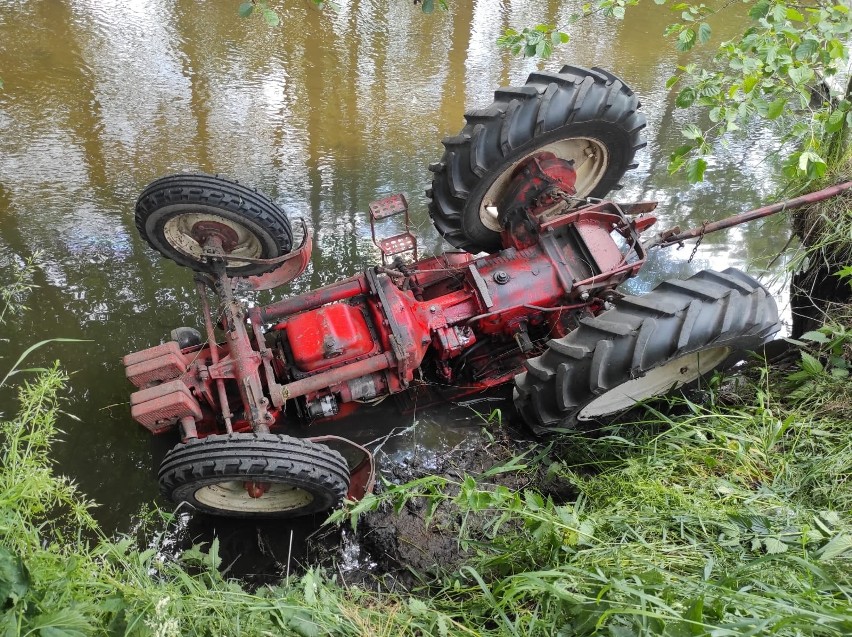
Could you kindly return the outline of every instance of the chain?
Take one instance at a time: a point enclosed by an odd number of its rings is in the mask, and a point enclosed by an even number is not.
[[[705,235],[706,227],[708,223],[707,221],[703,221],[701,228],[701,232],[695,245],[688,259],[687,263],[691,263],[694,258]]]

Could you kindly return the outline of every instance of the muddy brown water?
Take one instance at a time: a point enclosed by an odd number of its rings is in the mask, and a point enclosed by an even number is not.
[[[0,74],[6,86],[0,93],[0,276],[7,277],[12,262],[38,253],[37,290],[29,300],[31,310],[2,328],[0,369],[5,370],[27,345],[51,337],[78,338],[87,342],[48,345],[35,355],[34,363],[59,358],[72,375],[66,411],[78,419],[62,417],[63,441],[54,448],[58,471],[72,477],[86,494],[102,505],[95,513],[108,530],[128,530],[134,512],[158,497],[153,458],[174,441],[156,442],[129,418],[129,387],[119,361],[123,354],[159,343],[175,325],[198,325],[191,274],[155,255],[139,238],[133,224],[133,202],[146,183],[166,173],[189,170],[222,173],[262,189],[294,216],[303,216],[317,233],[312,267],[282,295],[306,290],[360,271],[379,257],[369,238],[368,202],[395,192],[407,192],[424,254],[441,250],[442,242],[430,224],[423,192],[430,182],[427,165],[441,156],[440,138],[458,132],[465,109],[486,104],[497,86],[522,83],[533,69],[557,70],[563,63],[604,67],[624,77],[643,100],[648,143],[619,198],[660,200],[661,226],[700,224],[766,201],[775,186],[776,165],[765,157],[776,141],[759,129],[715,153],[704,185],[688,186],[684,177],[667,175],[667,156],[683,142],[677,128],[694,115],[675,109],[664,83],[680,59],[661,35],[667,9],[653,5],[631,10],[625,23],[594,17],[573,28],[573,41],[547,62],[518,59],[496,49],[494,41],[504,27],[543,22],[565,23],[581,2],[453,1],[451,12],[425,16],[408,0],[345,1],[339,14],[321,13],[308,2],[281,2],[283,23],[278,29],[237,17],[237,1],[204,3],[187,0],[47,0],[36,3],[0,0]],[[707,237],[690,264],[688,249],[657,254],[633,290],[647,289],[655,280],[708,267],[742,266],[771,284],[777,277],[762,270],[788,238],[783,222],[772,220]],[[467,407],[399,415],[385,408],[360,435],[369,439],[418,423],[407,435],[390,438],[385,449],[399,458],[454,448],[480,423]],[[715,32],[723,36],[741,23],[741,16],[726,9],[712,19]],[[6,414],[15,407],[7,391],[0,408]],[[473,406],[486,413],[496,404]],[[345,424],[354,435],[362,424]]]

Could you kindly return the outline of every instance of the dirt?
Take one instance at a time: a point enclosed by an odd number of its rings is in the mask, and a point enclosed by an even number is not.
[[[426,498],[418,498],[406,502],[398,511],[389,503],[383,504],[380,509],[364,515],[358,521],[356,534],[349,540],[358,544],[365,569],[352,568],[348,573],[342,572],[346,582],[382,589],[410,588],[420,582],[422,577],[453,569],[463,561],[469,552],[458,542],[462,518],[458,509],[449,502],[443,503],[430,519]],[[535,438],[527,431],[510,425],[493,425],[471,434],[464,444],[447,453],[421,453],[414,460],[387,465],[390,459],[379,456],[380,469],[391,484],[401,484],[429,476],[439,475],[454,483],[461,482],[467,474],[477,479],[489,469],[526,453],[531,460],[545,448],[546,442]],[[554,480],[545,471],[546,463],[536,462],[530,468],[488,476],[482,482],[492,485],[502,485],[516,492],[531,487],[560,501],[575,496],[567,485]],[[469,537],[476,537],[478,529],[487,522],[486,518],[469,515],[465,522]],[[451,485],[446,491],[451,497],[459,490]],[[384,491],[380,485],[376,493]]]

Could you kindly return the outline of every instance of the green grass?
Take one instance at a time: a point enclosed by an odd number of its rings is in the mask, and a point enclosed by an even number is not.
[[[740,635],[744,634],[845,635],[852,632],[852,584],[849,579],[852,556],[852,524],[849,518],[852,441],[848,420],[793,410],[781,403],[768,379],[750,388],[752,401],[741,406],[699,405],[686,401],[672,407],[683,415],[669,417],[660,409],[644,421],[566,437],[560,442],[569,455],[549,468],[562,474],[581,495],[573,502],[557,503],[531,491],[519,493],[469,477],[455,482],[434,476],[388,490],[383,497],[397,504],[418,496],[430,502],[430,508],[451,507],[467,520],[486,513],[486,521],[459,539],[475,549],[466,565],[431,585],[433,597],[480,629],[493,622],[497,634],[601,634]],[[358,507],[368,510],[378,499]]]
[[[333,517],[338,522],[356,521],[382,505],[401,507],[413,499],[425,502],[426,523],[457,534],[461,561],[454,567],[420,576],[421,586],[409,592],[379,593],[338,582],[331,570],[314,569],[275,586],[252,591],[222,575],[217,543],[192,548],[176,560],[131,538],[106,538],[89,512],[91,505],[69,480],[54,475],[51,458],[66,378],[58,367],[6,377],[18,382],[18,412],[0,426],[0,636],[77,637],[88,635],[655,635],[852,635],[852,385],[847,378],[852,359],[852,318],[848,311],[836,314],[825,328],[802,336],[802,352],[784,367],[754,371],[733,390],[724,382],[691,401],[682,399],[647,412],[642,420],[563,436],[544,449],[508,460],[476,476],[427,476],[406,485],[392,486]],[[570,500],[558,501],[543,494],[549,480],[567,484]],[[529,484],[515,490],[505,484]]]

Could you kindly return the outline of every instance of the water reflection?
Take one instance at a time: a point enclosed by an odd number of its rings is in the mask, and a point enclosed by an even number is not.
[[[6,88],[0,95],[0,264],[5,269],[12,254],[23,258],[41,250],[34,310],[7,328],[0,354],[13,360],[31,342],[54,336],[88,339],[85,344],[61,344],[38,352],[36,363],[59,357],[73,374],[69,410],[82,420],[62,422],[67,441],[56,448],[60,471],[71,475],[90,496],[107,505],[97,513],[107,527],[126,528],[131,514],[156,495],[150,437],[128,418],[128,389],[119,360],[124,353],[159,342],[173,326],[198,324],[190,274],[160,259],[137,237],[131,207],[140,189],[154,177],[181,169],[220,172],[263,189],[294,215],[305,217],[317,233],[313,265],[290,289],[296,293],[358,271],[378,257],[369,239],[366,211],[369,201],[397,191],[408,194],[423,253],[441,250],[441,242],[428,219],[423,191],[430,181],[426,166],[441,155],[440,137],[458,132],[465,109],[489,103],[497,85],[522,82],[532,69],[558,70],[565,61],[582,66],[603,66],[623,76],[642,98],[648,121],[648,147],[619,197],[660,199],[661,225],[696,225],[758,204],[774,187],[775,165],[762,159],[777,141],[757,130],[720,152],[708,171],[708,185],[692,187],[664,170],[668,154],[682,142],[676,128],[694,114],[674,110],[664,84],[678,58],[659,35],[667,10],[653,5],[629,11],[630,21],[618,24],[596,15],[579,23],[568,46],[547,63],[510,57],[492,44],[501,30],[540,21],[563,24],[582,2],[458,0],[451,12],[424,16],[415,5],[397,0],[353,0],[335,15],[319,12],[308,3],[287,3],[281,29],[236,17],[236,4],[154,0],[53,0],[37,3],[0,2],[0,67]],[[651,278],[687,273],[707,263],[717,267],[767,261],[788,237],[784,224],[768,221],[738,231],[706,238],[691,265],[685,251],[661,254],[647,269]],[[720,36],[742,24],[738,8],[718,15],[713,27]],[[448,422],[435,416],[434,430],[445,431]]]

